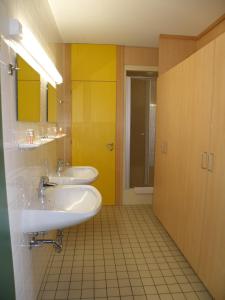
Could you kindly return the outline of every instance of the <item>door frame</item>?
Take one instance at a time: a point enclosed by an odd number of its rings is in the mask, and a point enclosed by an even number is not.
[[[0,259],[2,266],[2,272],[0,272],[0,281],[1,299],[4,300],[9,300],[7,299],[14,300],[15,298],[15,288],[14,279],[13,264],[11,244],[10,233],[9,221],[7,200],[6,187],[5,171],[4,158],[3,137],[2,122],[2,110],[1,87],[1,74],[0,76],[0,170],[1,168],[0,177],[0,195],[1,193],[0,202],[0,239],[1,243],[0,250]]]
[[[153,71],[158,72],[158,67],[156,66],[151,66],[131,65],[124,65],[123,78],[124,85],[123,86],[123,103],[124,107],[123,108],[124,112],[123,117],[123,139],[124,141],[122,154],[123,160],[123,165],[122,178],[123,176],[122,185],[122,189],[121,204],[126,204],[125,201],[125,190],[129,191],[129,197],[132,197],[131,202],[134,203],[136,202],[135,198],[137,198],[138,203],[144,203],[146,202],[144,198],[150,197],[149,196],[149,194],[143,195],[133,195],[135,194],[130,191],[134,189],[126,189],[126,173],[127,171],[126,166],[127,156],[126,154],[128,145],[129,145],[128,141],[129,135],[129,129],[127,125],[127,123],[129,120],[129,116],[127,116],[127,89],[126,91],[127,83],[127,77],[126,75],[127,71]],[[150,188],[150,192],[151,190],[153,193],[153,189]],[[150,202],[148,200],[147,198],[147,202]]]

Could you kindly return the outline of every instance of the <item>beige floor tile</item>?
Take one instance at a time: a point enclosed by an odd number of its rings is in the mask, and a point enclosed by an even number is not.
[[[143,284],[142,280],[138,278],[134,279],[130,279],[130,285],[131,287],[142,286]]]
[[[119,287],[127,287],[128,286],[129,287],[131,285],[130,280],[126,278],[120,279],[118,277],[118,283]]]
[[[154,283],[153,278],[149,277],[145,277],[147,278],[141,278],[143,285],[145,286],[148,285],[146,286],[150,285],[154,285]]]
[[[147,300],[160,300],[160,299],[159,295],[147,295]]]
[[[117,279],[110,279],[105,281],[107,282],[106,283],[107,287],[118,287],[118,283]]]
[[[174,293],[172,294],[173,300],[186,300],[186,298],[184,294],[182,293]]]
[[[146,300],[147,299],[145,295],[135,295],[134,298],[134,300]]]
[[[116,287],[110,287],[112,288],[108,287],[107,290],[107,294],[110,298],[111,297],[119,296],[119,289]]]
[[[94,280],[104,280],[106,278],[105,273],[101,272],[103,273],[96,273],[94,278],[96,279]]]
[[[152,277],[162,277],[163,274],[162,273],[160,270],[153,270],[151,271],[150,272]]]
[[[153,280],[155,285],[158,285],[165,284],[165,280],[164,277],[154,277]]]
[[[155,286],[144,286],[145,293],[148,295],[154,295],[158,293],[158,292]]]
[[[68,295],[68,290],[58,290],[57,292],[56,290],[55,299],[56,299],[59,300],[57,299],[63,300],[67,299]]]
[[[42,299],[45,300],[55,299],[55,291],[44,291],[42,295]]]
[[[52,275],[48,275],[47,279],[49,283],[51,281],[52,282],[53,281],[57,281],[58,283],[59,278],[59,274],[56,274]]]
[[[112,279],[117,279],[118,275],[117,277],[118,273],[114,272],[107,272],[106,274],[105,272],[105,276],[107,280]],[[122,273],[121,271],[120,273]]]
[[[107,297],[107,290],[105,289],[95,289],[95,297]]]
[[[192,292],[193,290],[193,289],[190,283],[184,283],[180,284],[180,286],[183,292]]]
[[[128,274],[129,278],[140,278],[140,275],[138,271],[128,271]]]
[[[70,285],[70,284],[69,280],[68,282],[59,282],[57,288],[57,290],[68,290]]]
[[[184,283],[188,283],[188,278],[187,280],[186,276],[180,275],[182,276],[178,275],[176,276],[175,277],[178,283],[183,284]]]
[[[83,281],[71,281],[70,284],[70,289],[73,289],[71,290],[76,289],[81,289]]]
[[[94,298],[94,289],[82,289],[81,296],[82,299],[87,299],[85,298],[92,299]]]
[[[173,298],[171,294],[160,294],[159,297],[160,295],[160,300],[173,300]]]
[[[132,286],[132,289],[133,295],[144,295],[145,293],[145,291],[143,287],[141,286]]]
[[[85,279],[82,283],[82,289],[89,289],[94,288],[94,281],[93,280],[89,280],[85,281]]]
[[[68,299],[80,299],[81,295],[81,290],[79,289],[76,290],[74,289],[75,290],[71,289],[69,290]]]
[[[132,291],[130,287],[121,287],[120,289],[119,287],[120,293],[120,295],[123,296],[132,296]]]
[[[156,285],[157,290],[159,294],[168,293],[169,293],[169,290],[167,285]]]
[[[199,299],[196,293],[195,292],[192,292],[188,293],[184,293],[185,296],[187,300],[199,300]]]
[[[179,284],[169,284],[167,285],[170,292],[171,293],[178,293],[182,292],[181,288],[180,288]]]
[[[121,296],[120,299],[123,300],[132,300],[135,298],[132,296]]]
[[[59,282],[47,282],[44,288],[46,291],[53,291],[57,289],[58,283]]]
[[[106,288],[106,280],[97,280],[93,282],[95,288]]]
[[[61,274],[59,277],[59,281],[66,281],[66,282],[70,281],[71,275],[72,274]]]

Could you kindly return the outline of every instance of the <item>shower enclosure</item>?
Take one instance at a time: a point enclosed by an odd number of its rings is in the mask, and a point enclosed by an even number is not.
[[[154,159],[155,137],[155,127],[156,105],[156,86],[157,72],[127,71],[126,76],[126,156],[125,160],[126,164],[126,187],[127,189],[139,187],[153,187],[154,183]]]

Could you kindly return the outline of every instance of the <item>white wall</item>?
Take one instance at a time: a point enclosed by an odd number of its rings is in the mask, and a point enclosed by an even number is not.
[[[14,63],[15,54],[5,43],[1,41],[0,54],[0,60],[6,63],[5,66],[1,64],[1,83],[3,126],[3,138],[5,161],[5,166],[10,227],[13,259],[16,294],[16,300],[32,300],[36,298],[42,279],[50,253],[51,246],[30,250],[28,246],[28,236],[22,233],[21,226],[22,213],[23,209],[33,203],[38,201],[37,194],[37,189],[40,176],[46,174],[46,169],[44,163],[48,159],[50,171],[54,170],[56,166],[57,154],[57,148],[64,148],[59,144],[64,142],[62,141],[53,142],[34,150],[24,151],[19,150],[17,145],[19,136],[27,128],[34,128],[38,129],[42,126],[48,127],[49,126],[45,121],[45,83],[42,79],[42,88],[41,95],[42,111],[41,122],[36,124],[26,123],[16,121],[16,106],[15,83],[15,77],[8,75],[7,63]],[[52,59],[56,61],[56,47],[53,42],[58,41],[59,35],[52,16],[48,7],[48,1],[44,0],[9,0],[0,2],[0,33],[4,34],[7,29],[9,16],[17,17],[24,24],[26,24],[41,42]]]

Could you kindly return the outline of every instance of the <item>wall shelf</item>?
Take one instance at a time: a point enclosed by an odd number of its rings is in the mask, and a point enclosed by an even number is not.
[[[24,143],[25,142],[18,143],[18,147],[19,149],[28,150],[34,149],[46,144],[55,141],[53,140],[57,140],[61,138],[66,137],[66,134],[61,134],[61,135],[53,137],[41,138],[37,140],[32,144]]]

